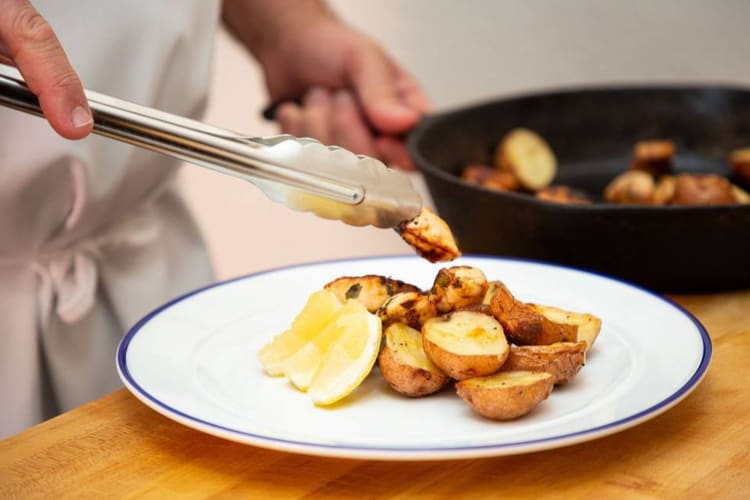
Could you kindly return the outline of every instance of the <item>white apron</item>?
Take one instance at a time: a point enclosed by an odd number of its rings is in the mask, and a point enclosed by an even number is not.
[[[167,300],[211,281],[210,267],[200,237],[183,204],[171,186],[177,161],[96,136],[77,142],[60,139],[43,119],[0,107],[0,439],[120,387],[114,364],[116,347],[123,333],[147,312]],[[58,1],[34,1],[36,7],[52,25],[86,88],[185,116],[199,117],[205,106],[213,40],[218,21],[218,2],[201,0]]]

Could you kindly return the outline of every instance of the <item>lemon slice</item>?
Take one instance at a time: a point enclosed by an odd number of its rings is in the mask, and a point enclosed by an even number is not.
[[[331,321],[321,330],[313,336],[293,354],[282,362],[282,371],[299,390],[306,391],[310,386],[331,347],[337,343],[344,335],[349,335],[352,327],[356,327],[356,317],[367,313],[366,307],[356,300],[349,300],[339,310]]]
[[[347,304],[356,304],[357,311],[341,314],[327,329],[337,330],[332,336],[335,340],[331,342],[307,391],[314,403],[318,405],[327,405],[337,402],[351,393],[358,387],[371,371],[377,358],[381,344],[382,330],[380,317],[368,312],[362,304],[351,299]]]
[[[294,355],[314,337],[318,335],[333,319],[344,306],[333,293],[323,290],[312,294],[301,312],[294,320],[289,330],[277,336],[259,351],[258,358],[265,371],[270,375],[277,376],[284,374],[283,367],[287,359]]]

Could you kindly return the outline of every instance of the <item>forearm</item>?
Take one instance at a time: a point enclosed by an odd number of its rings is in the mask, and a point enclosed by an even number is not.
[[[258,60],[262,61],[282,45],[286,36],[305,25],[317,20],[336,17],[323,0],[224,0],[222,7],[222,20],[229,30]]]

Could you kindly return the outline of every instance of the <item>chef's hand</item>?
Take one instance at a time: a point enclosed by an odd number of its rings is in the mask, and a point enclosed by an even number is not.
[[[67,58],[54,32],[50,26],[33,7],[28,0],[0,0],[0,62],[16,66],[24,78],[31,91],[38,96],[43,113],[55,131],[65,138],[78,139],[85,137],[91,132],[93,124],[92,116],[80,80]]]
[[[428,108],[428,102],[415,80],[394,61],[377,43],[345,25],[332,14],[322,2],[303,0],[293,3],[268,0],[237,0],[224,2],[224,21],[254,54],[263,67],[270,98],[274,101],[290,100],[278,108],[276,115],[284,131],[296,135],[316,137],[324,143],[336,144],[359,153],[378,157],[390,164],[412,169],[412,163],[399,136],[412,128]],[[256,11],[242,10],[252,6]]]

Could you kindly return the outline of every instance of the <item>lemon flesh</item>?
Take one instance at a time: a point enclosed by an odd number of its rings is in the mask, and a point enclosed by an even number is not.
[[[284,374],[284,365],[287,359],[294,355],[314,337],[320,333],[334,318],[344,306],[333,293],[323,290],[312,294],[301,312],[294,320],[289,330],[276,336],[273,340],[259,351],[258,358],[265,371],[271,376],[279,376]]]

